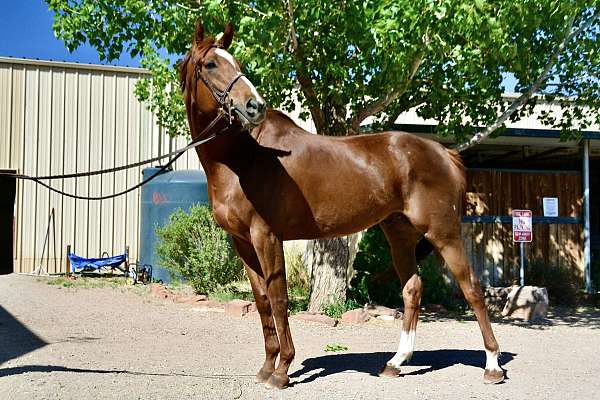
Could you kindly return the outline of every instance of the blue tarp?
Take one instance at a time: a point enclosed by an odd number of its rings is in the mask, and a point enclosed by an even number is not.
[[[94,269],[99,270],[105,268],[112,268],[116,267],[125,262],[127,258],[127,254],[124,254],[111,257],[101,258],[86,258],[78,256],[71,252],[68,256],[70,261],[71,267],[71,271],[75,273],[75,269],[79,268],[88,269]]]

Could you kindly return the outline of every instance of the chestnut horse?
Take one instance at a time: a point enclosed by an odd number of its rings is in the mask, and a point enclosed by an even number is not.
[[[257,375],[257,380],[271,387],[282,388],[289,384],[288,370],[295,354],[288,318],[288,296],[282,243],[286,240],[328,238],[355,233],[379,223],[390,245],[395,269],[403,285],[404,319],[398,351],[383,367],[380,374],[386,376],[399,376],[400,366],[412,356],[423,284],[416,269],[415,246],[424,238],[442,255],[475,313],[483,338],[487,356],[484,377],[486,383],[499,383],[505,378],[498,364],[499,349],[490,324],[479,283],[465,253],[460,235],[461,205],[465,190],[465,170],[457,154],[432,141],[401,132],[388,132],[339,138],[314,135],[303,130],[281,112],[266,109],[264,101],[250,81],[243,75],[239,64],[226,50],[232,41],[233,29],[229,24],[220,40],[205,37],[202,25],[197,23],[192,47],[180,65],[181,84],[192,138],[198,139],[204,128],[225,112],[231,119],[218,121],[214,130],[222,132],[209,142],[196,148],[208,181],[208,193],[216,222],[232,235],[235,247],[245,266],[253,291],[263,330],[266,358]]]

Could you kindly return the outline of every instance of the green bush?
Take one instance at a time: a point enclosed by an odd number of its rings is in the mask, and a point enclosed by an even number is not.
[[[228,236],[214,221],[210,207],[197,205],[190,208],[189,214],[177,209],[171,216],[168,223],[163,227],[156,230],[159,240],[157,247],[157,252],[161,265],[169,271],[172,276],[180,276],[186,279],[197,293],[209,293],[221,286],[239,280],[243,275],[243,269],[242,264],[235,254]]]
[[[300,292],[310,292],[310,278],[306,267],[304,263],[304,246],[299,242],[292,242],[294,241],[284,243],[284,255],[286,271],[286,277],[288,289]]]
[[[526,265],[525,274],[525,284],[530,285],[544,287],[547,289],[550,303],[558,305],[573,306],[577,304],[578,300],[578,292],[580,288],[580,284],[573,272],[564,267],[556,265],[548,265],[539,260],[534,260]]]
[[[353,300],[360,304],[371,303],[371,302],[390,307],[398,307],[402,305],[402,289],[398,278],[393,269],[391,256],[389,246],[381,228],[377,225],[365,232],[358,246],[358,250],[353,265],[355,273],[350,283],[350,288],[348,294],[348,299]]]
[[[593,287],[595,291],[596,292],[600,292],[600,251],[595,251],[592,256],[591,276],[592,280]]]
[[[364,304],[370,302],[395,308],[403,305],[401,284],[393,268],[389,245],[380,227],[376,225],[367,231],[359,244],[359,250],[353,265],[355,272],[348,295],[348,298],[360,304]],[[448,282],[440,265],[440,261],[433,255],[430,255],[420,263],[418,270],[424,285],[421,303],[423,305],[432,303],[441,304],[450,309],[456,308],[456,301],[452,285]]]
[[[340,301],[324,306],[322,312],[326,315],[332,318],[336,319],[340,319],[343,314],[348,311],[362,307],[363,306],[354,300],[348,300],[346,301]]]

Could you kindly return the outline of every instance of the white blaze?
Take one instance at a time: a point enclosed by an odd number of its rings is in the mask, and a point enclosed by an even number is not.
[[[244,82],[249,88],[255,100],[260,102],[264,102],[263,98],[260,95],[253,84],[252,84],[250,80],[243,76],[240,80]],[[220,48],[215,49],[215,54],[223,58],[228,62],[235,68],[237,68],[235,61],[232,55],[225,50]]]
[[[228,62],[229,62],[235,69],[236,65],[235,61],[232,55],[225,50],[220,48],[216,48],[215,51],[215,53],[219,56],[223,58]]]
[[[415,330],[411,330],[407,332],[402,330],[399,344],[397,352],[392,359],[389,360],[387,364],[392,366],[398,368],[404,363],[408,361],[412,356],[415,346],[416,332]]]

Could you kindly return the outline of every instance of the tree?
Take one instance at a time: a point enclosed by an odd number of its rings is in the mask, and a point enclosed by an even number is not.
[[[102,59],[112,60],[124,52],[142,56],[142,64],[151,70],[153,79],[140,82],[135,90],[139,98],[148,101],[159,121],[172,135],[187,134],[182,101],[177,86],[175,67],[164,54],[181,55],[188,49],[195,19],[200,17],[209,32],[219,32],[227,21],[233,21],[238,31],[232,50],[270,105],[292,111],[298,101],[304,110],[302,117],[311,117],[319,133],[329,135],[355,135],[368,118],[375,129],[390,128],[399,114],[414,107],[421,117],[439,120],[437,131],[440,135],[453,135],[458,143],[476,137],[480,127],[504,128],[499,116],[514,120],[531,113],[538,98],[555,99],[563,110],[560,120],[549,114],[540,116],[545,124],[560,128],[566,138],[577,137],[579,130],[600,121],[599,79],[600,71],[598,0],[496,0],[365,0],[361,1],[287,0],[121,0],[46,0],[55,15],[54,30],[71,50],[87,41],[97,49]],[[516,90],[528,94],[512,107],[503,97],[502,77],[512,73],[517,81]]]

